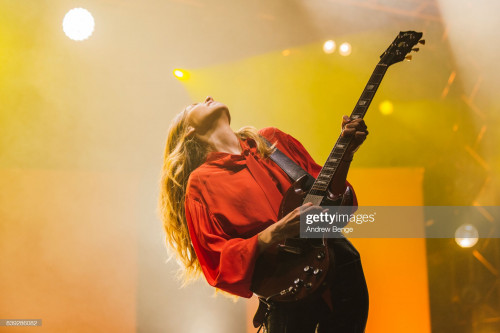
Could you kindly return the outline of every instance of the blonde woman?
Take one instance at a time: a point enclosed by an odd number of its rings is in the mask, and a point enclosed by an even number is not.
[[[183,265],[185,279],[195,278],[202,272],[210,285],[235,295],[250,298],[253,294],[250,289],[255,261],[259,254],[272,244],[297,235],[299,231],[299,215],[297,210],[278,220],[278,211],[283,195],[291,184],[291,180],[282,169],[269,158],[274,148],[267,146],[261,136],[267,139],[310,174],[316,177],[321,169],[297,140],[275,128],[266,128],[259,131],[247,126],[235,133],[230,126],[231,117],[226,105],[207,96],[204,102],[191,104],[172,121],[167,138],[161,181],[160,208],[168,243]],[[363,332],[367,318],[368,298],[364,277],[358,253],[348,242],[334,246],[337,267],[343,267],[335,277],[338,281],[319,298],[311,302],[274,307],[268,316],[265,325],[269,333],[313,332]],[[343,136],[352,136],[353,140],[330,185],[330,192],[335,195],[342,195],[350,185],[346,180],[350,162],[355,152],[366,138],[368,131],[362,119],[351,120],[345,115],[342,122]],[[308,203],[301,208],[313,209],[312,204]]]

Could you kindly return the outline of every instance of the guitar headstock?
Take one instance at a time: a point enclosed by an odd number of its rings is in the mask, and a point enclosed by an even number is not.
[[[380,63],[385,64],[388,66],[403,61],[406,57],[406,59],[411,60],[411,55],[407,54],[413,51],[416,52],[420,49],[413,47],[418,43],[425,45],[425,40],[421,39],[423,34],[421,32],[409,31],[401,31],[395,39],[387,49],[380,57],[381,59]]]

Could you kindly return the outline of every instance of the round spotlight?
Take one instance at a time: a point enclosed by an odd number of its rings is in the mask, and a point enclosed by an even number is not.
[[[174,77],[175,77],[180,80],[187,80],[189,77],[189,72],[187,70],[181,69],[177,68],[179,69],[174,69],[173,72]]]
[[[332,40],[327,40],[323,45],[323,51],[328,54],[334,53],[336,45],[334,41]]]
[[[352,49],[350,44],[346,42],[345,42],[341,44],[339,48],[339,53],[343,56],[347,56],[351,54]]]
[[[180,78],[184,77],[184,75],[183,71],[179,70],[174,70],[174,76],[178,78]]]
[[[80,41],[84,40],[91,36],[94,30],[95,23],[93,17],[89,11],[83,8],[74,8],[67,12],[64,18],[62,23],[64,32],[69,38],[73,40]]]
[[[379,104],[379,108],[380,112],[384,115],[389,115],[393,113],[393,109],[394,109],[393,105],[389,100],[385,100]]]
[[[477,230],[473,225],[469,224],[465,224],[457,228],[457,229],[455,233],[455,240],[460,247],[465,248],[469,248],[474,246],[478,241],[478,237],[479,235]]]

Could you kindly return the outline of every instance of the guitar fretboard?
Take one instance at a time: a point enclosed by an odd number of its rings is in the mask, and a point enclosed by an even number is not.
[[[320,173],[314,183],[308,195],[320,196],[324,197],[327,193],[327,190],[332,179],[345,154],[346,150],[352,139],[353,138],[345,138],[340,135]],[[368,108],[387,70],[388,66],[385,64],[379,62],[372,74],[353,111],[350,116],[351,119],[364,118]],[[307,196],[304,202],[308,201]]]

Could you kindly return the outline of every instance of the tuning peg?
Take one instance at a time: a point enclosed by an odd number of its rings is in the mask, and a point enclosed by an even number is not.
[[[421,40],[420,40],[417,42],[423,45],[425,45],[425,40],[423,39]]]
[[[407,55],[405,58],[406,60],[411,61],[412,60],[412,56],[411,55]]]
[[[413,48],[412,51],[417,52],[419,51],[419,48]]]

